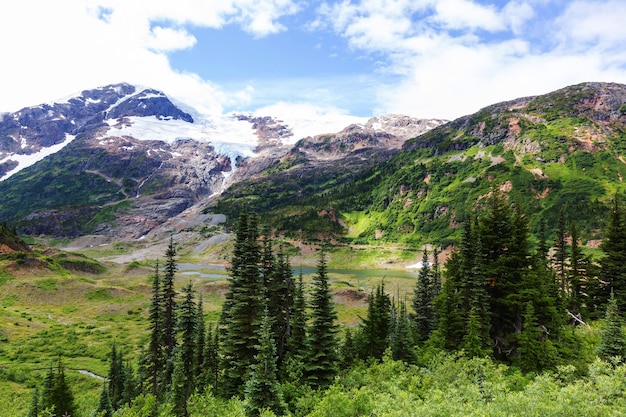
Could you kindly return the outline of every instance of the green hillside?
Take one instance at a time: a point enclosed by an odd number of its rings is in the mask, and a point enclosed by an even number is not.
[[[460,224],[495,187],[520,202],[531,219],[531,230],[536,231],[541,217],[551,229],[562,209],[569,220],[577,220],[584,240],[599,238],[608,211],[607,203],[615,194],[624,192],[623,174],[626,167],[622,156],[626,148],[626,85],[586,83],[566,88],[540,97],[524,98],[491,106],[442,126],[407,142],[403,150],[385,162],[364,166],[361,171],[348,169],[332,171],[306,187],[296,188],[290,186],[298,176],[286,174],[299,165],[283,161],[285,170],[268,171],[263,177],[232,187],[218,205],[210,209],[235,214],[240,202],[248,200],[275,227],[290,234],[329,232],[357,243],[392,242],[419,243],[431,242],[446,245],[458,237]]]

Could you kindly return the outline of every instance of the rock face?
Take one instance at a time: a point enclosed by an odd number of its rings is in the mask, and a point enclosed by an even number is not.
[[[389,150],[399,150],[408,139],[414,138],[444,123],[444,120],[434,119],[425,120],[402,115],[387,115],[369,119],[365,124],[352,124],[336,134],[321,135],[300,140],[294,148],[306,154],[308,158],[320,160],[334,160],[341,159],[352,153],[374,149]]]
[[[339,163],[347,158],[369,158],[368,153],[377,150],[376,161],[389,156],[388,151],[399,149],[406,140],[442,123],[438,120],[427,121],[396,115],[374,118],[361,125],[350,125],[340,133],[310,137],[295,143],[294,133],[287,124],[271,116],[254,116],[244,115],[211,117],[181,110],[162,92],[126,84],[117,84],[83,92],[57,103],[49,103],[23,109],[15,113],[0,116],[0,192],[4,197],[0,205],[0,220],[16,225],[20,232],[64,236],[99,234],[129,238],[139,238],[157,229],[185,211],[204,204],[204,200],[218,196],[229,186],[259,175],[288,155],[307,154],[312,162]]]

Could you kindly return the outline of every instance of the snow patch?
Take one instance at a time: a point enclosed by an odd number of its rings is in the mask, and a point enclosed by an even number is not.
[[[405,267],[408,269],[421,269],[425,266],[424,265],[422,261],[420,261],[415,264],[409,265]],[[432,266],[432,263],[428,262],[427,265],[428,267]]]
[[[0,159],[0,164],[11,160],[18,163],[17,167],[7,172],[0,180],[2,182],[14,174],[24,169],[33,165],[39,161],[59,151],[75,139],[75,135],[66,134],[63,142],[43,149],[39,152],[27,155],[16,154],[10,155],[1,160]]]
[[[211,144],[217,153],[229,157],[233,166],[239,157],[252,157],[256,155],[254,151],[259,142],[251,123],[245,121],[241,121],[231,116],[225,116],[207,117],[196,119],[194,123],[190,123],[183,120],[159,119],[155,116],[148,117],[132,117],[124,118],[130,122],[121,124],[116,120],[108,119],[109,129],[106,135],[113,136],[130,136],[139,140],[157,140],[171,144],[178,140],[190,139],[199,142]]]

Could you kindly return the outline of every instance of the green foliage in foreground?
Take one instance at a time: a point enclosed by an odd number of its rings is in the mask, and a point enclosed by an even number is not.
[[[329,417],[368,416],[400,417],[415,416],[543,416],[626,416],[626,365],[615,366],[599,360],[589,366],[588,376],[575,379],[573,366],[560,367],[556,372],[535,377],[522,375],[517,369],[504,366],[483,358],[467,358],[461,353],[448,355],[437,355],[424,366],[415,366],[392,360],[387,355],[381,363],[356,365],[342,377],[338,377],[330,388],[324,391],[303,390],[295,402],[293,416]],[[240,399],[225,400],[208,393],[196,393],[190,399],[188,406],[189,416],[217,417],[244,416],[246,402]],[[118,411],[115,415],[127,417],[170,416],[170,410],[166,405],[154,415],[155,401],[150,395],[138,397],[132,406]],[[269,410],[261,416],[274,416]]]

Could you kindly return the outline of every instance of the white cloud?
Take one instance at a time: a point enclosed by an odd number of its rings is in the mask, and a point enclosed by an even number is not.
[[[151,49],[164,52],[185,49],[189,48],[195,45],[196,41],[196,38],[185,30],[181,29],[166,28],[159,26],[155,26],[151,31],[151,38],[148,42],[147,46]]]
[[[223,103],[231,103],[247,96],[241,92],[227,93],[217,86],[194,75],[172,69],[167,54],[194,46],[197,40],[186,28],[193,27],[219,28],[228,24],[237,24],[244,30],[258,37],[286,29],[277,21],[283,16],[297,12],[297,8],[292,0],[225,0],[217,1],[193,0],[64,0],[62,4],[45,0],[21,0],[7,3],[0,14],[0,37],[3,43],[3,67],[0,79],[0,111],[15,111],[22,107],[56,99],[81,90],[111,83],[130,82],[161,89],[205,111],[221,112]]]
[[[363,117],[357,117],[348,115],[340,109],[329,107],[323,107],[308,103],[279,102],[255,111],[255,115],[260,116],[272,115],[283,121],[292,131],[293,135],[290,140],[286,140],[286,142],[294,143],[298,140],[310,136],[337,132],[351,124],[365,123],[368,119]]]
[[[325,23],[346,39],[352,48],[386,56],[387,64],[381,69],[399,75],[401,81],[381,87],[377,92],[378,113],[397,112],[410,113],[419,117],[453,118],[476,111],[481,107],[497,102],[522,96],[545,93],[567,85],[587,81],[605,81],[626,82],[626,50],[623,45],[626,34],[626,4],[621,0],[580,0],[565,4],[565,8],[559,11],[554,4],[532,0],[512,0],[496,7],[491,1],[453,0],[426,0],[411,2],[400,0],[345,0],[335,4],[325,4],[319,8],[319,20],[314,27],[324,27]],[[547,20],[542,13],[547,8],[558,15]]]
[[[12,111],[100,85],[125,81],[157,88],[205,112],[220,113],[226,108],[258,107],[275,101],[308,102],[331,108],[354,108],[353,102],[375,104],[378,113],[408,113],[416,116],[451,118],[475,111],[481,106],[523,95],[538,94],[581,81],[605,81],[626,82],[626,3],[622,0],[583,0],[554,2],[546,0],[329,0],[317,7],[317,18],[308,27],[313,30],[330,31],[344,38],[353,52],[366,56],[380,74],[365,74],[362,81],[352,74],[319,77],[301,74],[287,79],[269,79],[240,82],[233,80],[234,88],[221,87],[194,74],[172,69],[168,54],[193,48],[199,41],[194,35],[195,28],[219,28],[235,24],[255,38],[289,30],[282,18],[302,11],[301,0],[66,0],[61,4],[47,0],[21,0],[7,3],[0,14],[0,37],[3,43],[3,63],[0,81],[0,111]],[[338,44],[335,39],[324,37],[317,45]]]
[[[441,24],[444,28],[451,29],[482,29],[488,31],[499,31],[505,28],[504,23],[500,17],[498,12],[494,6],[482,6],[472,1],[464,0],[441,0],[435,3],[435,13],[433,17],[433,21]]]
[[[626,3],[622,0],[594,1],[589,0],[583,1],[579,0],[571,3],[556,23],[560,30],[558,38],[571,47],[583,48],[593,44],[600,48],[606,49],[617,47],[623,50],[626,39]]]

